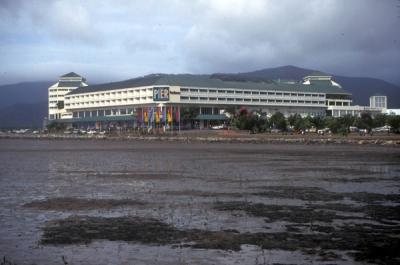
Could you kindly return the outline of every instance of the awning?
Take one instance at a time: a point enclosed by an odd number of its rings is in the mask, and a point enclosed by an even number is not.
[[[201,115],[197,115],[194,120],[202,120],[215,121],[219,121],[228,120],[228,117],[222,114],[213,115],[199,114]]]

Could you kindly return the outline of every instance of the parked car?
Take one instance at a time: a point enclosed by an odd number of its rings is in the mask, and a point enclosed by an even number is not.
[[[372,132],[390,132],[391,128],[391,126],[385,125],[385,126],[374,128],[373,127]]]
[[[350,132],[357,132],[360,130],[358,128],[354,126],[350,126],[349,129]]]
[[[216,126],[212,126],[211,129],[216,130],[224,129],[225,127],[225,125],[214,125]]]
[[[278,133],[283,132],[279,129],[271,129],[271,131],[269,132],[274,133]]]
[[[325,129],[321,129],[316,132],[320,135],[329,134],[331,133],[331,130],[328,128],[323,128]]]

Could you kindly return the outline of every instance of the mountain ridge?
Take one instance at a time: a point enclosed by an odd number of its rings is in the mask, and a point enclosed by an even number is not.
[[[43,117],[47,116],[47,99],[48,87],[58,81],[37,81],[35,82],[23,82],[12,84],[0,85],[0,91],[2,95],[0,98],[0,128],[9,128],[14,126],[23,127],[41,127],[42,123]],[[388,108],[400,108],[400,86],[391,83],[380,79],[367,77],[352,77],[329,74],[337,82],[342,85],[344,89],[353,94],[353,105],[369,105],[369,96],[376,94],[382,94],[388,96]],[[249,72],[227,73],[216,73],[210,75],[224,75],[232,77],[242,81],[257,81],[286,80],[294,80],[299,81],[304,77],[318,70],[303,68],[291,65],[287,65],[273,68],[266,68]],[[28,115],[25,111],[35,115]],[[89,84],[95,84],[95,82],[89,82]]]

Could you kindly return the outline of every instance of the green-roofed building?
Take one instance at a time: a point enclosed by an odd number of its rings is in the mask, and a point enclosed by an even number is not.
[[[325,116],[329,105],[350,106],[352,101],[349,93],[342,89],[340,85],[332,80],[331,76],[318,72],[306,77],[302,81],[289,83],[285,82],[255,80],[250,81],[238,79],[226,79],[213,75],[169,74],[153,74],[118,82],[93,85],[86,85],[84,78],[72,72],[60,77],[56,89],[66,87],[70,90],[65,94],[62,116],[49,116],[49,120],[58,119],[69,120],[74,123],[93,121],[101,122],[102,126],[109,121],[114,123],[118,121],[118,117],[128,117],[120,120],[124,122],[131,121],[130,126],[156,126],[180,124],[184,121],[200,127],[226,122],[228,113],[235,109],[246,108],[250,110],[256,110],[271,115],[276,112],[281,112],[286,116],[297,113],[303,116]]]

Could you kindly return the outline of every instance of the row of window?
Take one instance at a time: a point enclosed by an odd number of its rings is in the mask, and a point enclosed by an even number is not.
[[[67,96],[66,99],[70,99],[87,98],[96,98],[108,96],[119,95],[124,95],[142,92],[146,92],[152,91],[152,88],[143,88],[141,89],[124,90],[120,91],[105,92],[93,94],[80,95],[72,96]]]
[[[127,115],[131,115],[135,112],[134,108],[114,108],[112,109],[103,109],[87,111],[79,111],[73,112],[73,118],[82,118],[95,117],[114,116]]]
[[[102,104],[121,103],[131,103],[135,101],[146,100],[150,100],[154,97],[150,96],[146,96],[148,97],[138,97],[132,98],[116,99],[110,100],[92,101],[83,102],[73,103],[66,103],[66,106],[81,106],[93,104]]]
[[[212,101],[233,102],[254,102],[275,103],[284,103],[305,104],[316,104],[325,105],[325,101],[313,101],[295,100],[291,100],[271,99],[266,99],[252,98],[254,99],[248,98],[231,98],[211,97],[192,97],[182,96],[179,98],[183,101]]]
[[[329,103],[326,105],[333,106],[350,106],[350,103],[349,102],[335,101],[326,101]]]
[[[75,89],[70,89],[62,88],[64,89],[60,88],[56,88],[58,89],[50,89],[49,92],[63,92],[67,91],[68,92],[73,90]]]
[[[238,90],[233,90],[201,89],[185,88],[181,88],[181,92],[202,93],[209,93],[230,94],[238,94],[259,95],[264,95],[283,96],[287,96],[306,97],[325,97],[325,95],[323,94],[298,93],[281,92],[263,91]]]

